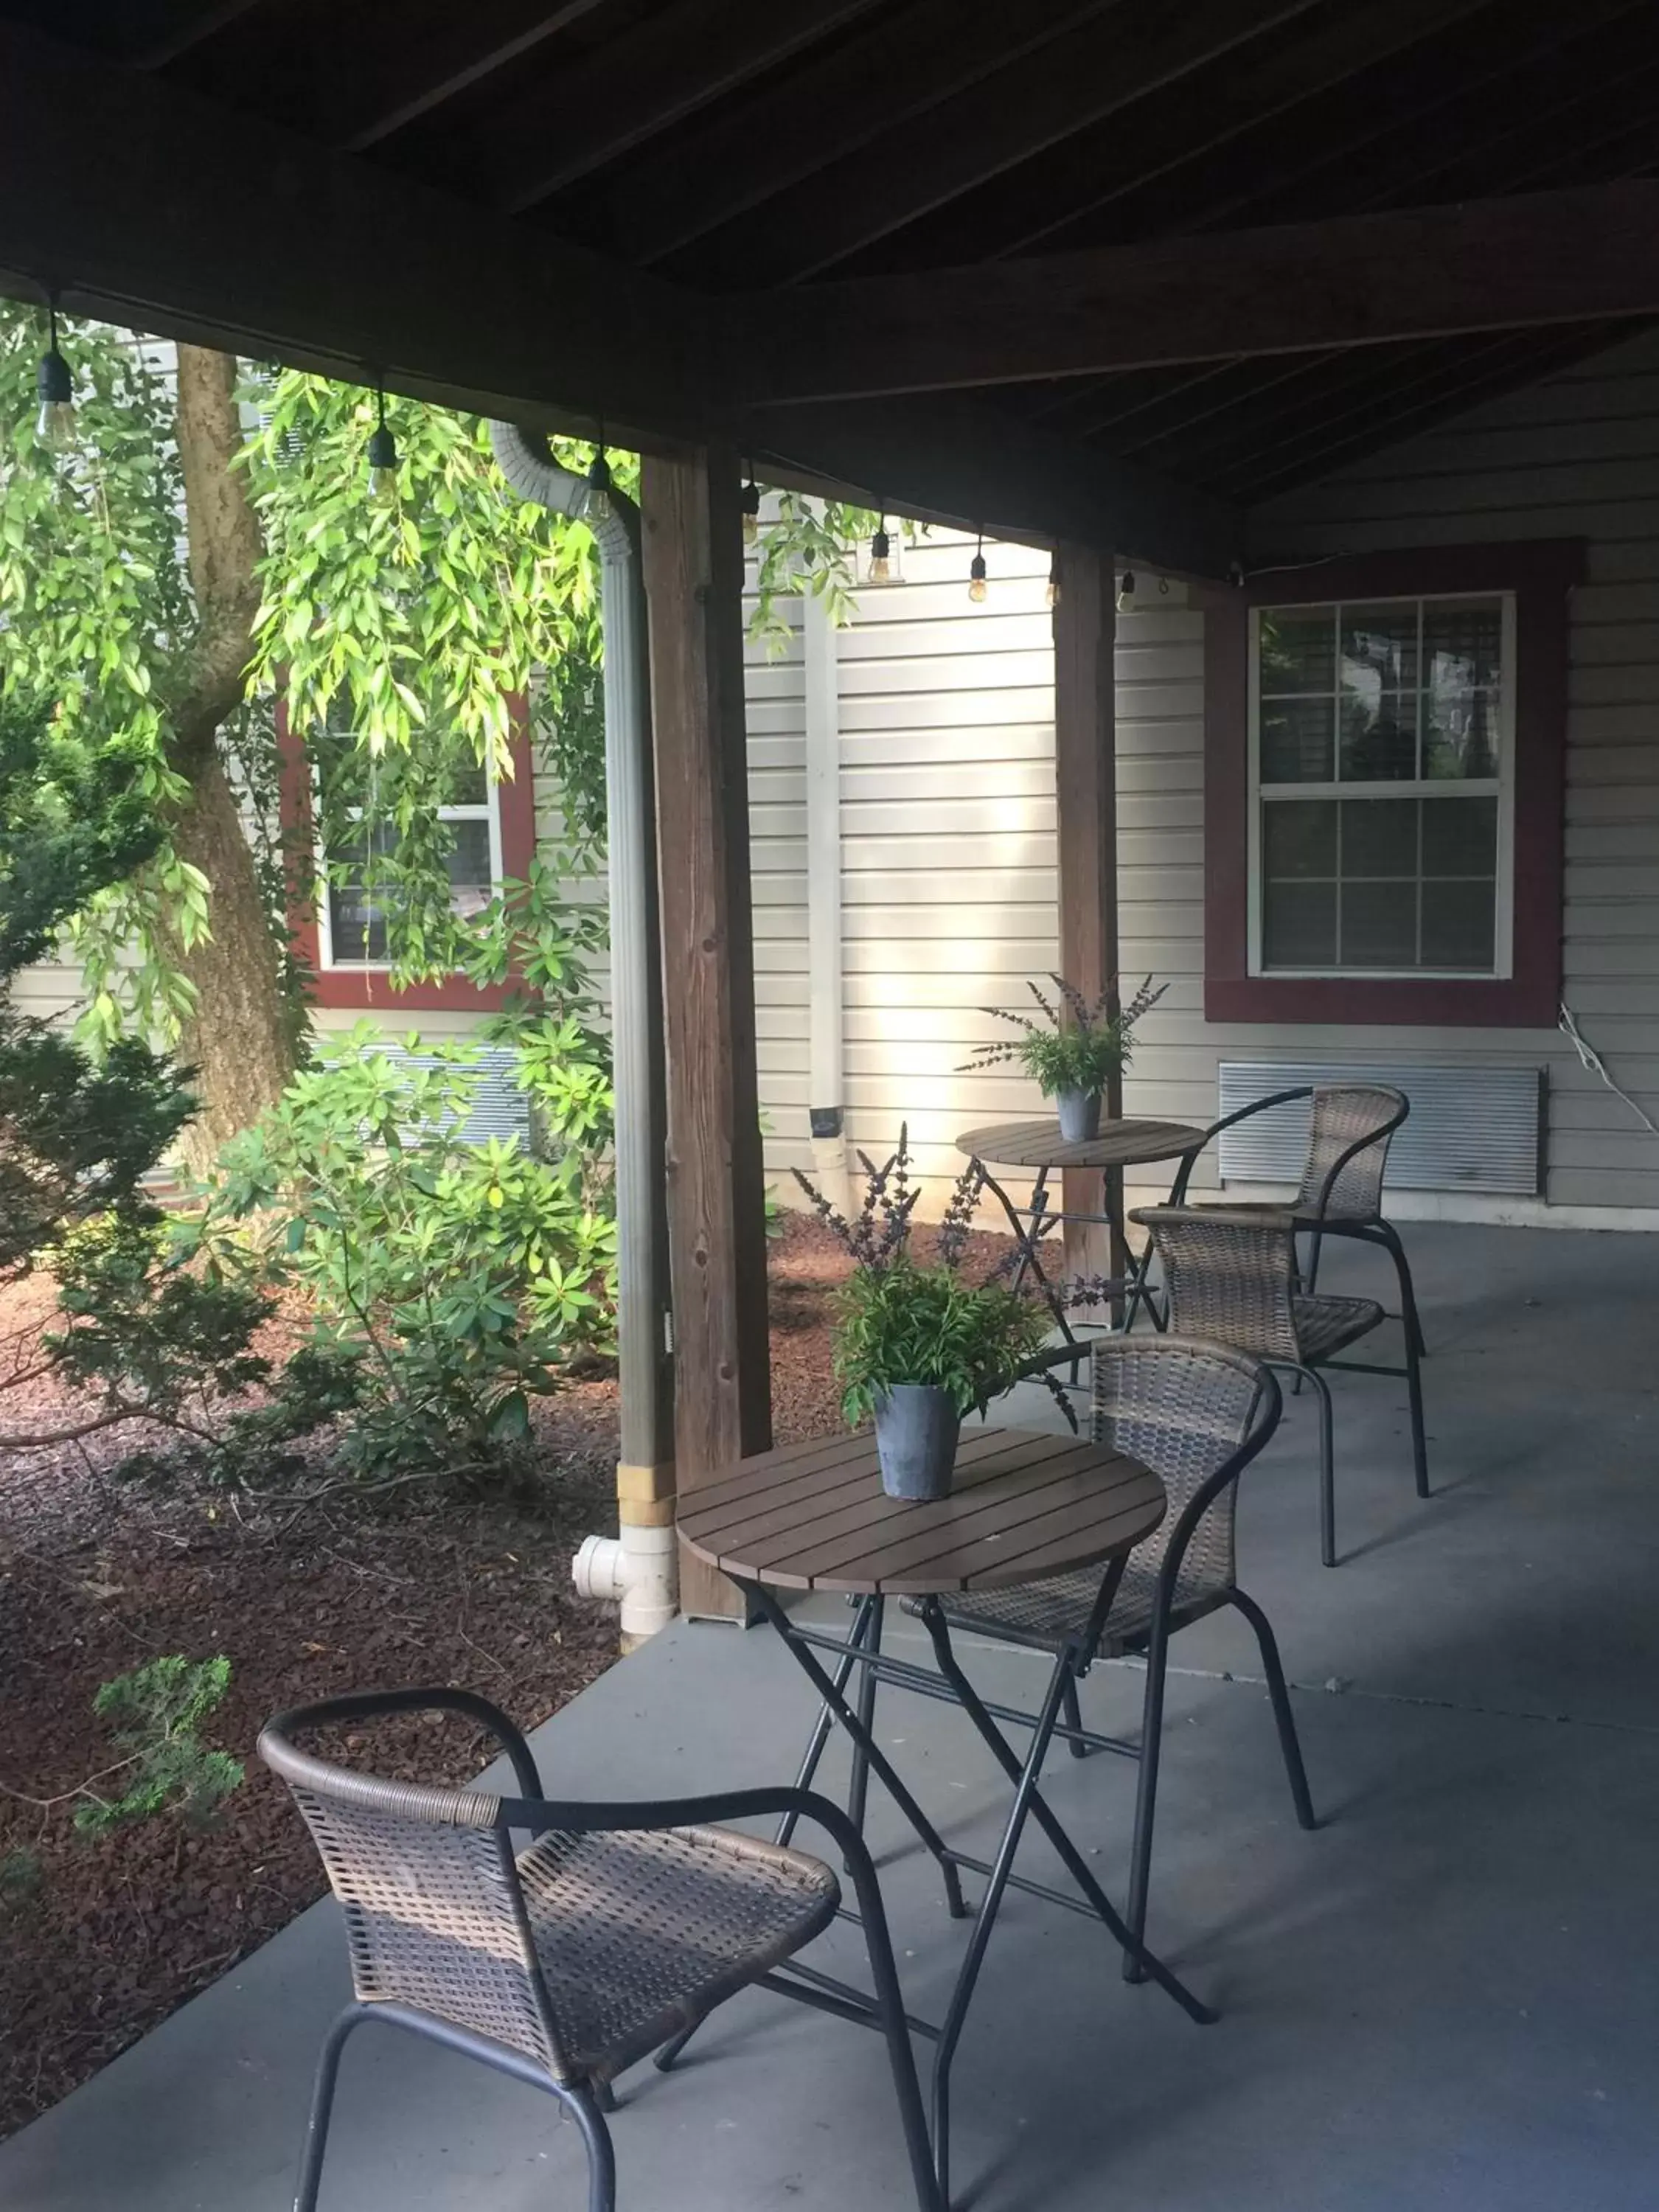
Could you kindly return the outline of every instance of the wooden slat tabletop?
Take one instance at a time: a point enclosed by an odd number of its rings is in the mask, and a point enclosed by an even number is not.
[[[967,1431],[959,1447],[952,1496],[921,1504],[891,1499],[882,1490],[874,1437],[867,1433],[783,1447],[750,1460],[691,1493],[678,1525],[692,1551],[733,1577],[779,1588],[902,1595],[1000,1588],[1108,1559],[1132,1548],[1159,1525],[1167,1504],[1162,1483],[1138,1462],[1088,1439],[1004,1427]]]
[[[1037,1168],[1109,1169],[1175,1158],[1200,1147],[1206,1133],[1197,1127],[1162,1121],[1130,1119],[1103,1122],[1097,1138],[1079,1144],[1062,1140],[1057,1119],[1044,1119],[985,1126],[964,1133],[955,1140],[957,1151],[993,1165]]]

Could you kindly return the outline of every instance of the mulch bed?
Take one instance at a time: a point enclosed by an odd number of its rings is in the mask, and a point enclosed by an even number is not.
[[[109,1737],[91,1711],[99,1684],[164,1652],[231,1659],[232,1686],[204,1738],[248,1759],[246,1778],[213,1827],[196,1831],[166,1815],[91,1840],[72,1831],[69,1803],[41,1808],[0,1795],[0,1891],[9,1853],[26,1853],[39,1885],[0,1905],[0,2136],[53,2103],[313,1902],[321,1887],[316,1856],[284,1791],[250,1754],[259,1725],[276,1710],[350,1687],[426,1680],[480,1688],[526,1725],[550,1715],[611,1663],[617,1646],[614,1610],[578,1600],[570,1587],[569,1555],[585,1533],[614,1526],[615,1384],[581,1382],[538,1410],[537,1433],[550,1483],[535,1505],[425,1501],[374,1510],[336,1496],[276,1533],[269,1520],[244,1519],[223,1495],[185,1486],[160,1498],[116,1480],[109,1469],[143,1438],[109,1431],[71,1449],[15,1454],[0,1469],[0,1786],[48,1800],[109,1765]],[[842,1422],[830,1358],[830,1295],[848,1264],[829,1233],[809,1218],[788,1215],[769,1255],[775,1418],[779,1441],[834,1432]],[[486,1747],[461,1723],[408,1720],[375,1731],[376,1764],[386,1771],[461,1782],[478,1771]],[[66,1401],[38,1393],[29,1409],[43,1425],[61,1417]],[[1006,1246],[975,1237],[987,1256]],[[9,1395],[8,1426],[22,1426]]]

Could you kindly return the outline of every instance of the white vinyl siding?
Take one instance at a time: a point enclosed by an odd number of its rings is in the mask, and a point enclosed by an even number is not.
[[[1659,337],[1650,334],[1272,503],[1255,516],[1253,565],[1422,545],[1580,536],[1588,539],[1587,582],[1572,595],[1566,758],[1565,997],[1616,1078],[1659,1121]],[[1659,1141],[1580,1062],[1559,1032],[1295,1024],[1206,1024],[1202,1017],[1202,952],[1185,898],[1171,897],[1164,911],[1183,927],[1160,932],[1176,988],[1149,1019],[1128,1093],[1131,1109],[1204,1119],[1213,1113],[1220,1059],[1546,1066],[1548,1071],[1547,1200],[1558,1207],[1659,1208]],[[1149,785],[1194,831],[1201,825],[1200,732],[1167,732]]]

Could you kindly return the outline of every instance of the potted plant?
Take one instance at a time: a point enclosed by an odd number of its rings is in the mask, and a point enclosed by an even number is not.
[[[1011,1383],[1048,1339],[1050,1317],[1043,1306],[1018,1294],[998,1278],[970,1282],[962,1270],[970,1223],[984,1178],[976,1163],[957,1178],[939,1231],[936,1261],[923,1262],[910,1248],[911,1218],[920,1192],[911,1180],[907,1133],[902,1129],[898,1149],[882,1168],[859,1154],[867,1181],[860,1214],[849,1224],[798,1169],[795,1178],[854,1260],[854,1272],[837,1292],[834,1360],[849,1425],[873,1419],[884,1487],[891,1498],[920,1501],[949,1496],[962,1416]]]
[[[1110,1078],[1121,1075],[1131,1060],[1135,1023],[1162,998],[1168,985],[1153,988],[1149,975],[1127,1005],[1118,1005],[1115,978],[1092,1004],[1079,989],[1058,975],[1050,975],[1059,994],[1059,1006],[1050,1003],[1034,982],[1027,984],[1048,1025],[1005,1007],[981,1009],[1022,1030],[1019,1038],[998,1040],[978,1048],[959,1072],[974,1072],[1015,1062],[1036,1080],[1044,1097],[1054,1100],[1062,1138],[1068,1143],[1087,1143],[1098,1134],[1102,1095]]]

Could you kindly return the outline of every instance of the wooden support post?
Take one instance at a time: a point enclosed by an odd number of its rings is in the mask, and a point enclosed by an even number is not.
[[[746,757],[743,687],[740,473],[735,449],[714,445],[680,459],[646,457],[642,465],[643,570],[649,613],[668,1094],[667,1183],[677,1380],[675,1433],[678,1493],[687,1504],[717,1472],[771,1445],[763,1174],[757,1085]],[[681,1610],[692,1614],[742,1619],[744,1603],[732,1584],[681,1547]]]
[[[1059,596],[1054,611],[1059,937],[1061,972],[1091,1000],[1115,981],[1118,960],[1115,699],[1115,565],[1110,555],[1069,544],[1058,548],[1054,566]],[[1121,1239],[1080,1223],[1064,1231],[1067,1273],[1121,1273],[1126,1259]],[[1062,1200],[1067,1211],[1100,1212],[1106,1198],[1105,1177],[1097,1171],[1066,1170]],[[1123,1110],[1121,1079],[1109,1085],[1103,1112],[1115,1118]],[[1115,1176],[1121,1212],[1121,1177]]]

